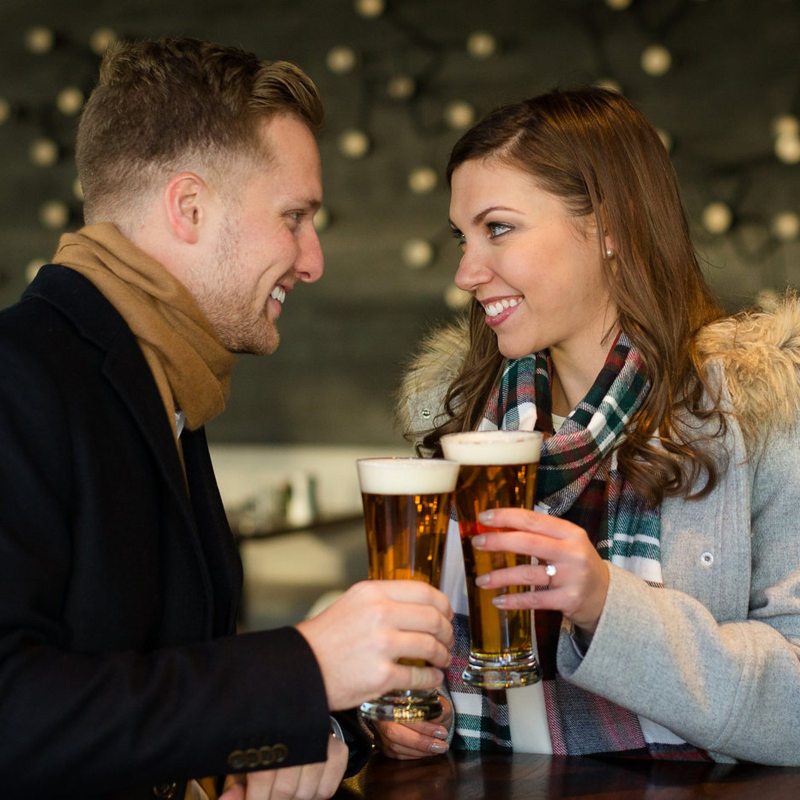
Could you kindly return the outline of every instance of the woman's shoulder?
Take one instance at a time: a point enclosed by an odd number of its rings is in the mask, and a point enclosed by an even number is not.
[[[436,418],[443,413],[444,399],[447,389],[458,374],[466,356],[469,344],[469,332],[466,320],[462,319],[432,331],[422,341],[416,352],[407,365],[398,393],[396,409],[398,426],[407,435],[430,430],[436,425]]]
[[[731,404],[746,440],[751,442],[763,439],[771,430],[788,428],[796,424],[800,414],[800,298],[791,291],[769,306],[748,310],[712,323],[701,330],[696,339],[697,353],[710,378],[720,369]]]

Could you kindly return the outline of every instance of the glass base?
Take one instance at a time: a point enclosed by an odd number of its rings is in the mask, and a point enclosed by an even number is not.
[[[470,653],[467,667],[462,674],[462,678],[467,685],[489,689],[504,689],[522,687],[536,683],[541,680],[541,671],[536,658],[533,654],[524,658],[502,658],[492,659],[480,658]]]
[[[360,707],[361,714],[367,718],[372,720],[405,722],[414,721],[424,721],[436,718],[442,714],[443,709],[436,690],[425,691],[397,690],[388,693],[375,700],[364,702]]]

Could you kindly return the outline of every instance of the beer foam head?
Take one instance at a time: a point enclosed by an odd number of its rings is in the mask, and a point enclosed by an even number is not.
[[[370,458],[357,460],[357,467],[361,492],[368,494],[399,495],[438,494],[454,491],[458,474],[459,464],[450,460],[407,457],[389,458]]]
[[[542,439],[542,434],[538,432],[508,431],[478,431],[449,434],[442,436],[440,441],[445,457],[461,464],[471,465],[531,464],[539,461]]]

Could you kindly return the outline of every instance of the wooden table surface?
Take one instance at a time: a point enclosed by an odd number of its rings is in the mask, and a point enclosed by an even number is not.
[[[628,761],[583,757],[555,757],[526,754],[478,756],[456,753],[417,761],[398,761],[376,754],[361,773],[345,782],[335,796],[336,800],[483,800],[552,800],[556,798],[571,798],[583,800],[683,800],[687,798],[721,798],[743,800],[800,800],[800,768],[779,768],[746,764],[718,765],[705,763]]]

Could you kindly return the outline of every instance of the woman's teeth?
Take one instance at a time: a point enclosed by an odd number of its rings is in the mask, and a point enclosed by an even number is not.
[[[275,286],[269,296],[283,305],[286,295],[286,291],[279,286]]]
[[[506,309],[515,307],[520,304],[522,298],[517,298],[505,299],[505,298],[499,301],[485,305],[484,308],[486,315],[490,317],[494,317],[498,315]]]

